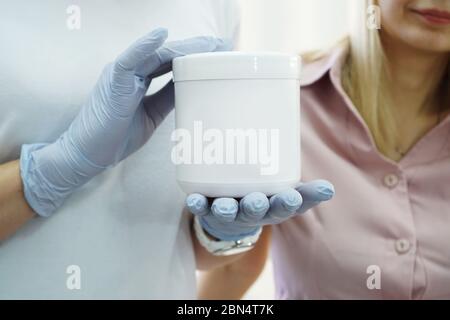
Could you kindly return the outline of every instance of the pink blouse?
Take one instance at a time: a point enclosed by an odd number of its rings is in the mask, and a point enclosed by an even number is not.
[[[336,190],[335,198],[301,216],[274,227],[272,253],[274,264],[277,298],[284,299],[450,299],[450,116],[421,139],[405,157],[398,163],[388,159],[378,152],[366,124],[342,88],[340,76],[343,63],[348,54],[348,49],[337,49],[322,59],[304,66],[302,85],[302,169],[304,181],[322,178],[332,181]]]

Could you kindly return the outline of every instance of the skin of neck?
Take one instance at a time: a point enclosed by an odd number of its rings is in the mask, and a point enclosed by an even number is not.
[[[400,112],[408,110],[408,114],[414,114],[417,116],[435,114],[439,107],[436,98],[444,76],[448,71],[448,63],[450,57],[450,53],[425,51],[414,48],[403,42],[392,38],[385,33],[381,33],[381,37],[387,62],[386,67],[388,76],[391,99]]]

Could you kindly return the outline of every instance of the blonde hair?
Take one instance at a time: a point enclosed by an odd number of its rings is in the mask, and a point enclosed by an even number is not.
[[[391,115],[385,88],[383,86],[386,82],[385,57],[378,31],[370,29],[366,26],[367,12],[367,8],[371,5],[375,5],[376,0],[358,0],[351,3],[354,9],[352,18],[355,23],[350,32],[350,55],[342,73],[342,82],[344,89],[350,97],[364,119],[372,134],[375,143],[381,152],[386,152],[391,144],[396,132],[395,124]]]
[[[351,2],[353,12],[352,20],[355,24],[351,29],[350,36],[339,42],[338,46],[345,44],[350,46],[350,52],[342,71],[342,85],[363,118],[371,132],[375,143],[379,151],[385,154],[395,144],[395,140],[398,135],[388,93],[390,89],[386,87],[387,81],[386,59],[378,30],[372,30],[366,26],[368,14],[367,13],[369,6],[378,4],[376,0],[355,0]],[[450,86],[447,82],[442,89],[443,94],[448,96],[445,102],[450,110]],[[320,52],[306,54],[304,58],[306,61],[319,58],[324,52]],[[447,80],[450,79],[450,62],[449,69]]]

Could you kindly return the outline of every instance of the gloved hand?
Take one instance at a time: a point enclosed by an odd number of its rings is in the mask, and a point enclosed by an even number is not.
[[[295,189],[289,189],[284,192],[274,195],[269,199],[262,193],[257,192],[249,194],[239,201],[232,198],[216,198],[210,207],[206,197],[199,194],[192,194],[187,197],[186,202],[187,207],[191,213],[199,217],[201,226],[211,235],[221,240],[228,241],[238,240],[256,234],[262,226],[278,224],[303,213],[324,201],[330,200],[334,194],[334,188],[332,184],[323,180],[317,180],[308,183],[304,183]]]
[[[107,65],[86,103],[67,131],[55,142],[51,144],[23,145],[20,160],[21,172],[26,200],[36,213],[42,216],[50,216],[72,192],[108,167],[113,166],[141,147],[149,138],[155,129],[172,109],[174,104],[174,91],[172,82],[155,95],[145,97],[152,78],[164,72],[170,71],[172,60],[176,57],[194,53],[227,50],[231,49],[229,43],[212,37],[197,37],[182,41],[166,42],[168,30],[160,28],[155,30],[138,40],[117,58],[115,62]]]

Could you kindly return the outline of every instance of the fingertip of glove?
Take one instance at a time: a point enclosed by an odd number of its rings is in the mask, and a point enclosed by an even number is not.
[[[215,216],[219,219],[224,222],[230,222],[234,221],[237,215],[238,209],[238,203],[235,199],[229,198],[219,198],[215,200],[214,201],[211,207],[211,210],[214,216]]]
[[[303,184],[296,189],[299,191],[305,199],[309,200],[318,201],[326,201],[332,199],[335,194],[335,189],[333,185],[329,181],[323,180],[317,180]]]
[[[208,202],[205,196],[204,196],[200,194],[191,194],[186,198],[185,202],[190,212],[196,215],[202,215],[206,210],[208,206]]]
[[[300,208],[303,202],[303,199],[301,195],[297,190],[293,189],[289,189],[274,196],[270,199],[271,205],[276,207],[277,203],[283,207],[284,209],[290,212],[294,212]]]
[[[167,39],[168,35],[168,29],[163,27],[160,27],[153,30],[149,33],[149,37],[156,39]]]
[[[335,195],[335,191],[334,187],[330,182],[323,180],[319,180],[319,182],[316,187],[317,192],[322,196],[322,200],[325,201],[330,200]]]
[[[262,193],[258,192],[253,193],[249,194],[242,199],[240,203],[240,208],[241,206],[242,211],[251,216],[255,216],[257,217],[262,215],[266,213],[270,207],[269,201],[266,195]]]

